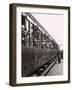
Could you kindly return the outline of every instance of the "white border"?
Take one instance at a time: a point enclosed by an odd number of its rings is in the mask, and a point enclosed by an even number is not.
[[[25,7],[17,7],[16,10],[16,21],[17,19],[16,23],[17,21],[16,30],[17,28],[16,33],[16,83],[32,83],[41,82],[45,82],[60,81],[65,81],[63,80],[67,81],[68,79],[68,12],[69,11],[65,10],[57,9],[59,10],[55,9],[51,9],[37,8],[33,8],[29,7],[31,8]],[[37,77],[23,77],[25,78],[21,77],[21,12],[35,12],[39,13],[37,12],[42,13],[51,13],[64,14],[64,56],[63,71],[63,75],[61,76],[47,76],[43,77],[45,76]]]

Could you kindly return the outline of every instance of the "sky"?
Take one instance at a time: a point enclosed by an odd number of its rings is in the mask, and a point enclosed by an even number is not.
[[[37,19],[35,20],[39,20],[38,21],[48,32],[56,41],[60,46],[62,48],[63,47],[64,37],[64,15],[62,14],[63,15],[55,14],[39,14],[35,13],[37,14],[32,13],[32,15]]]

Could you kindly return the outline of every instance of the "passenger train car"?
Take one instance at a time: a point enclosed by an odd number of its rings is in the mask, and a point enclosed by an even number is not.
[[[59,50],[59,46],[58,45],[54,39],[52,37],[45,29],[36,19],[31,13],[22,13],[21,16],[21,48],[22,52],[21,50],[22,54],[22,66],[21,71],[22,69],[21,75],[22,77],[26,77],[30,75],[39,68],[46,63],[51,63],[51,60],[55,60],[53,58],[57,57],[57,54]]]

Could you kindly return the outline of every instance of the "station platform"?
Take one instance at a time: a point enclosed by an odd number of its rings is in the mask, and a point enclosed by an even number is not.
[[[48,76],[61,75],[63,75],[63,60],[61,60],[61,63],[56,62],[55,64],[50,70],[47,75]]]

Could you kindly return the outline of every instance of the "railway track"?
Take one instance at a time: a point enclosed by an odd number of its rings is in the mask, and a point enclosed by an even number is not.
[[[37,76],[46,76],[50,70],[56,62],[57,61],[57,57],[55,57],[51,60],[49,61],[51,62],[48,62],[39,68],[35,71],[28,76],[34,77]]]

